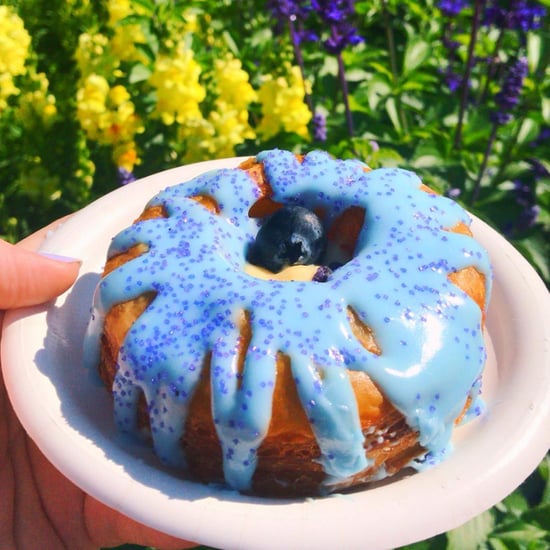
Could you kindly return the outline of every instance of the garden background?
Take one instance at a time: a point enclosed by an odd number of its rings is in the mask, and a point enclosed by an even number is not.
[[[546,283],[550,282],[549,248],[550,206],[550,38],[547,24],[550,1],[478,1],[246,0],[12,0],[0,4],[0,237],[14,242],[60,216],[73,212],[113,189],[159,170],[207,159],[253,154],[274,146],[302,152],[321,147],[339,157],[359,157],[373,167],[397,166],[414,170],[436,191],[454,198],[505,236],[532,264]],[[550,461],[547,457],[532,476],[508,498],[464,527],[409,548],[547,549],[550,545]]]

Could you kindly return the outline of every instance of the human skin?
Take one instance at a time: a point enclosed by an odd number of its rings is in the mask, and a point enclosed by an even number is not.
[[[190,548],[197,543],[179,540],[140,524],[112,509],[85,493],[66,478],[48,461],[21,425],[10,403],[0,369],[0,548],[7,550],[36,548],[37,543],[46,550],[73,549],[86,550],[132,543],[168,550]],[[0,241],[0,327],[3,320],[3,310],[39,304],[51,300],[71,286],[78,274],[80,264],[79,260],[49,258],[35,253],[47,234],[62,221],[58,221],[15,245]]]

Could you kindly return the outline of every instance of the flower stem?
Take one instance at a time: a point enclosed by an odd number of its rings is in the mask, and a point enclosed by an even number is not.
[[[294,56],[298,65],[303,83],[305,96],[305,101],[312,115],[314,114],[314,108],[312,100],[311,95],[308,91],[308,88],[306,84],[305,66],[302,53],[300,48],[299,41],[293,21],[289,17],[288,22],[289,32],[291,40],[293,47]]]
[[[460,149],[462,144],[462,135],[463,123],[466,110],[466,106],[468,98],[468,91],[470,78],[475,61],[474,53],[482,8],[484,4],[484,0],[476,0],[474,4],[474,11],[468,48],[467,61],[466,66],[461,85],[461,99],[459,107],[459,112],[457,125],[454,138],[454,145],[455,149]]]
[[[486,170],[493,145],[496,138],[497,131],[499,126],[498,123],[493,123],[491,131],[487,144],[482,162],[475,182],[472,191],[469,202],[470,206],[474,205],[479,197],[479,193],[481,188],[481,183],[484,176]]]
[[[390,66],[394,86],[396,86],[399,79],[395,42],[393,31],[390,20],[390,13],[388,9],[388,5],[387,0],[383,0],[382,5],[382,11],[388,47]],[[408,125],[399,95],[396,98],[396,104],[398,115],[403,129],[407,134],[408,130]]]
[[[345,75],[345,68],[341,52],[336,56],[337,57],[338,69],[338,74],[341,85],[346,118],[346,123],[349,137],[352,138],[354,133],[353,121],[351,111],[349,104],[349,93],[347,81]]]
[[[490,84],[494,77],[496,72],[498,52],[499,52],[504,36],[504,31],[502,28],[495,43],[492,56],[489,64],[487,68],[485,79],[485,83],[482,91],[478,99],[477,104],[482,104],[485,100],[487,98]]]

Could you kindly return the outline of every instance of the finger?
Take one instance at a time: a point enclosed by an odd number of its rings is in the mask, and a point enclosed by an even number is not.
[[[23,247],[12,245],[0,240],[0,309],[8,309],[40,304],[54,298],[69,288],[76,278],[80,267],[80,261],[75,259],[56,259],[32,252]]]

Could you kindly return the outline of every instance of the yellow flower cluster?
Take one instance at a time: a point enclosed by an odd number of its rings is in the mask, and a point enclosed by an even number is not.
[[[127,170],[132,171],[137,159],[134,136],[144,130],[140,120],[135,113],[134,105],[126,88],[120,84],[111,88],[104,77],[96,74],[92,74],[84,79],[83,84],[77,93],[77,115],[81,125],[89,139],[105,145],[112,145],[114,149],[113,157],[116,163]]]
[[[248,107],[250,103],[256,100],[256,93],[249,81],[249,76],[242,68],[241,61],[229,55],[224,59],[215,60],[215,77],[217,97],[214,103],[214,108],[206,120],[197,121],[184,125],[181,132],[182,139],[186,140],[187,148],[185,160],[189,162],[210,158],[221,158],[235,156],[235,146],[242,143],[247,139],[255,139],[255,133],[249,124],[248,115]]]
[[[25,64],[31,40],[29,35],[24,26],[22,19],[8,6],[0,5],[0,115],[7,105],[7,97],[18,94],[19,90],[14,83],[13,77],[25,74],[26,70]]]
[[[193,53],[183,42],[178,42],[173,55],[160,55],[157,59],[149,82],[156,89],[157,101],[155,108],[155,115],[161,118],[162,122],[167,125],[171,125],[175,123],[184,124],[190,119],[200,118],[202,116],[199,106],[206,96],[206,91],[199,81],[201,66],[195,61]]]
[[[232,105],[238,110],[246,110],[249,104],[256,100],[257,95],[255,91],[249,83],[249,75],[242,69],[242,65],[240,60],[229,55],[224,59],[218,59],[215,63],[216,86],[218,96],[224,100],[227,104]]]
[[[33,70],[30,70],[30,90],[21,95],[16,113],[23,126],[30,128],[34,125],[35,121],[39,121],[42,126],[47,127],[52,124],[55,119],[57,114],[56,101],[54,96],[49,91],[49,81],[44,73],[37,73]]]
[[[112,28],[120,21],[129,15],[134,13],[133,2],[130,0],[108,0],[107,4],[107,8],[109,15],[109,24]]]
[[[109,0],[107,6],[109,17],[109,25],[113,30],[114,33],[110,41],[110,49],[114,57],[123,61],[136,61],[145,62],[145,57],[136,46],[136,44],[146,44],[146,38],[139,24],[119,24],[123,19],[129,15],[140,14],[139,5],[134,6],[135,3],[128,0]]]
[[[95,74],[108,76],[120,74],[116,70],[120,64],[119,60],[110,49],[110,43],[108,37],[100,33],[91,34],[89,33],[82,33],[79,37],[79,41],[75,56],[76,62],[82,78]]]
[[[30,165],[23,166],[17,180],[17,187],[28,197],[36,201],[53,201],[58,200],[61,196],[61,185],[59,177],[50,173],[44,166],[43,160],[39,157],[35,157]]]
[[[283,131],[309,137],[308,126],[312,116],[304,100],[307,92],[298,67],[285,66],[285,75],[277,78],[266,76],[258,92],[254,89],[240,61],[232,55],[220,56],[205,71],[195,57],[192,45],[197,41],[207,42],[215,36],[200,36],[202,27],[197,18],[199,11],[187,10],[164,21],[162,38],[147,35],[136,20],[127,20],[129,16],[153,17],[152,7],[132,0],[106,0],[109,17],[107,28],[101,33],[86,32],[81,35],[76,58],[82,79],[77,95],[77,114],[88,139],[113,147],[113,157],[117,165],[131,171],[138,160],[135,138],[144,129],[131,98],[144,97],[137,105],[147,110],[139,113],[145,121],[148,117],[157,118],[167,127],[165,139],[172,149],[172,158],[179,158],[189,162],[210,158],[234,156],[237,146],[256,137],[256,132],[250,123],[250,104],[261,103],[262,118],[257,131],[265,139]],[[212,48],[228,51],[224,43],[212,42]],[[146,56],[140,44],[151,46],[151,55]],[[131,77],[126,71],[131,67]]]
[[[272,75],[265,76],[258,92],[258,97],[261,103],[263,117],[258,128],[258,133],[265,139],[272,137],[282,130],[295,133],[304,138],[308,138],[309,134],[307,126],[311,119],[311,113],[305,102],[307,84],[303,80],[298,66],[287,67],[287,78],[280,76],[274,79]]]

